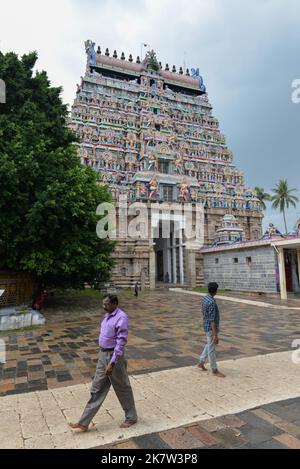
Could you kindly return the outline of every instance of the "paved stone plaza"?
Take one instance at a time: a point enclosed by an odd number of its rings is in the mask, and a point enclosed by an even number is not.
[[[139,424],[125,432],[118,427],[122,419],[122,412],[112,391],[94,422],[95,426],[89,434],[71,434],[66,423],[78,418],[89,395],[89,386],[95,370],[98,352],[97,339],[99,324],[103,313],[97,299],[85,298],[50,298],[44,312],[47,319],[46,325],[30,331],[0,335],[7,342],[7,363],[1,366],[0,393],[0,418],[3,423],[0,439],[0,447],[65,447],[90,448],[121,444],[120,448],[131,447],[171,447],[175,448],[216,447],[243,447],[261,445],[296,447],[300,444],[300,416],[298,410],[300,391],[300,366],[292,362],[292,341],[300,338],[300,319],[297,300],[277,306],[277,301],[266,299],[273,307],[265,307],[254,302],[259,298],[238,299],[235,303],[231,298],[219,300],[222,317],[222,328],[218,353],[220,368],[227,376],[226,380],[217,380],[209,374],[203,374],[195,366],[200,351],[204,345],[199,296],[161,289],[154,292],[145,292],[137,299],[128,291],[122,295],[121,305],[131,316],[131,330],[127,352],[130,371],[140,417]],[[222,417],[240,413],[240,417]]]
[[[203,449],[300,449],[299,431],[300,423],[300,399],[298,398],[272,404],[268,404],[259,408],[233,415],[229,415],[218,418],[214,418],[169,430],[132,438],[124,442],[111,445],[106,445],[98,448],[119,450],[128,449]]]
[[[50,298],[44,312],[47,320],[46,325],[28,332],[0,335],[7,344],[7,365],[0,365],[0,396],[17,393],[41,390],[90,382],[94,372],[98,354],[98,331],[103,312],[98,300],[87,298]],[[163,290],[159,290],[152,292],[146,292],[137,300],[129,293],[125,293],[122,300],[122,306],[131,317],[131,330],[127,352],[130,373],[134,374],[151,372],[186,366],[191,366],[195,364],[204,341],[200,308],[201,297]],[[219,360],[272,353],[290,350],[292,341],[300,337],[300,319],[298,311],[265,308],[236,302],[219,301],[222,313],[222,323],[221,340],[219,348]]]

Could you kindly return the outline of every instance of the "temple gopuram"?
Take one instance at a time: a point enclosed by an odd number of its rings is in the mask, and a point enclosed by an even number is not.
[[[87,65],[84,77],[82,77],[72,109],[70,126],[79,138],[78,154],[82,164],[90,166],[99,173],[100,184],[107,185],[117,206],[120,197],[125,197],[129,204],[136,202],[151,204],[172,203],[201,205],[204,209],[204,243],[206,247],[213,243],[216,230],[221,227],[226,214],[233,215],[248,240],[260,239],[262,233],[262,215],[260,203],[255,192],[245,186],[243,175],[234,164],[233,155],[219,129],[219,122],[212,114],[212,107],[209,101],[203,79],[197,68],[186,69],[164,66],[158,60],[154,51],[149,51],[143,61],[138,56],[135,62],[131,54],[127,60],[123,52],[119,58],[116,51],[111,55],[108,49],[104,52],[91,41],[86,42]],[[120,286],[127,287],[139,282],[146,287],[155,288],[156,282],[161,281],[193,287],[203,285],[203,259],[199,249],[187,249],[181,225],[174,219],[170,239],[163,239],[159,234],[146,240],[119,239],[114,255],[117,262],[113,272],[113,281]]]

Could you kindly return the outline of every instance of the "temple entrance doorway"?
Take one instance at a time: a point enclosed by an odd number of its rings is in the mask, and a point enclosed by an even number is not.
[[[167,284],[179,285],[183,286],[185,281],[185,267],[184,263],[185,253],[185,249],[181,224],[176,222],[172,221],[170,225],[170,233],[168,237],[165,237],[163,230],[163,225],[162,221],[159,221],[159,229],[157,226],[157,233],[158,237],[154,238],[155,266],[156,274],[155,276],[156,282]]]

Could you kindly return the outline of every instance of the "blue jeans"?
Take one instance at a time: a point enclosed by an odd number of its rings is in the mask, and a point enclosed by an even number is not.
[[[212,331],[208,332],[206,332],[207,342],[207,344],[204,349],[200,357],[200,363],[204,365],[206,361],[207,358],[209,358],[211,368],[213,372],[217,372],[216,353],[215,346]]]

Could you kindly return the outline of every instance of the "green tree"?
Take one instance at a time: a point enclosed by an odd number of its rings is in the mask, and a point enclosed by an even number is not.
[[[265,192],[264,188],[259,187],[255,187],[255,190],[257,197],[259,200],[261,204],[262,209],[265,210],[267,209],[265,201],[270,201],[271,199],[271,195]]]
[[[278,208],[282,214],[283,212],[284,224],[285,222],[286,235],[288,232],[286,217],[286,210],[291,206],[296,207],[299,199],[295,196],[291,194],[298,189],[289,189],[287,180],[280,180],[273,190],[274,194],[271,199],[273,201],[272,208],[277,210]]]
[[[81,287],[86,283],[95,285],[108,278],[111,267],[111,255],[114,245],[108,241],[97,239],[96,226],[99,218],[96,214],[97,206],[102,202],[110,200],[110,196],[106,189],[98,184],[98,175],[91,169],[80,164],[76,149],[76,138],[67,127],[68,110],[61,100],[61,88],[52,87],[45,71],[33,73],[38,54],[34,52],[20,58],[14,53],[0,54],[0,77],[5,81],[7,93],[5,105],[0,103],[0,268],[18,270],[34,274],[40,283],[45,285]]]
[[[144,60],[144,61],[147,65],[148,69],[152,70],[156,72],[159,71],[160,67],[158,60],[157,59],[156,54],[153,50],[148,52],[147,52],[146,56]]]

